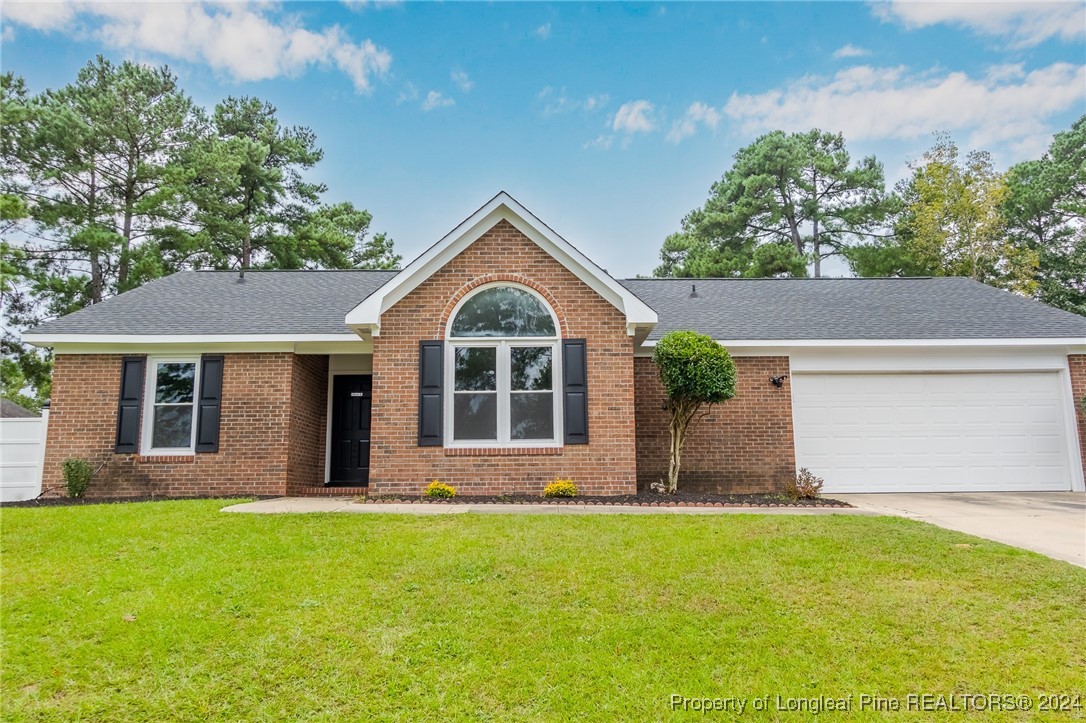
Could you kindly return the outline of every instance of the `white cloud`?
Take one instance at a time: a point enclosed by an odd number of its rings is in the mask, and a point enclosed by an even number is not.
[[[833,58],[838,59],[861,57],[870,55],[870,51],[861,47],[856,46],[849,43],[837,49],[833,54]]]
[[[427,93],[426,97],[423,101],[421,108],[425,113],[439,108],[449,107],[455,105],[455,99],[442,95],[442,92],[432,90]]]
[[[551,36],[551,32],[552,28],[551,23],[548,22],[535,28],[534,33],[540,38],[546,40]]]
[[[0,12],[5,23],[11,22],[41,31],[52,31],[61,29],[68,25],[75,17],[75,6],[70,2],[43,2],[39,1],[23,2],[5,1],[0,8]]]
[[[584,149],[595,149],[608,150],[612,147],[614,140],[614,134],[601,134],[591,141],[586,142],[583,146]]]
[[[582,105],[584,109],[590,112],[597,110],[607,104],[610,98],[607,94],[589,95],[585,100]]]
[[[551,86],[546,86],[536,96],[537,100],[541,102],[543,106],[542,112],[544,116],[549,116],[577,110],[592,112],[597,111],[606,106],[611,98],[606,94],[596,94],[587,96],[583,99],[570,97],[565,87],[558,89]]]
[[[968,28],[977,34],[1007,38],[1012,47],[1029,47],[1054,37],[1070,41],[1086,36],[1086,4],[1079,2],[921,2],[909,0],[892,0],[888,2],[871,3],[875,15],[885,21],[896,21],[911,29],[944,23]]]
[[[316,30],[305,27],[298,16],[281,12],[275,4],[263,4],[195,2],[189,3],[155,2],[138,3],[44,2],[35,3],[5,2],[3,9],[5,20],[37,30],[65,32],[72,35],[93,37],[113,48],[203,64],[243,82],[297,75],[312,66],[335,67],[350,78],[357,92],[366,93],[372,89],[372,78],[385,76],[392,62],[391,54],[368,39],[356,44],[337,24]]]
[[[401,90],[396,100],[396,104],[400,105],[406,102],[411,102],[417,100],[419,96],[419,92],[416,86],[412,83],[408,82]]]
[[[565,88],[557,90],[551,86],[546,86],[536,95],[537,99],[543,103],[543,115],[546,116],[557,114],[572,110],[576,107],[576,102],[570,99],[566,92]]]
[[[1086,66],[1056,63],[1027,73],[1021,66],[994,66],[984,77],[972,77],[962,72],[936,72],[914,73],[903,67],[881,68],[860,65],[839,72],[831,78],[807,76],[784,87],[757,94],[733,94],[724,107],[724,114],[738,122],[740,130],[750,134],[777,128],[792,131],[806,130],[815,127],[843,133],[848,140],[914,139],[940,129],[969,133],[969,145],[982,148],[1000,142],[1013,150],[1031,148],[1048,139],[1051,130],[1047,120],[1054,115],[1081,106],[1086,95]]]
[[[651,132],[656,129],[655,116],[655,106],[647,100],[637,100],[623,104],[615,114],[612,124],[612,130],[629,134],[641,132]]]
[[[368,9],[373,9],[378,10],[395,7],[403,6],[404,0],[342,0],[343,4],[352,10],[358,12],[362,12]]]
[[[700,124],[713,130],[719,125],[722,115],[719,110],[701,102],[695,102],[688,107],[683,118],[675,122],[672,126],[666,137],[668,141],[677,144],[685,138],[695,134]]]
[[[451,78],[454,84],[463,92],[469,92],[473,88],[475,84],[464,70],[456,69],[451,72]]]

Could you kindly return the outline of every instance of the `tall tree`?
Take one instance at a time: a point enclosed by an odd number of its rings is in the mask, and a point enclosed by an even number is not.
[[[852,164],[842,135],[815,130],[789,135],[777,130],[761,137],[737,153],[734,164],[712,188],[707,203],[684,218],[682,234],[669,238],[660,254],[664,262],[656,271],[656,275],[711,275],[715,276],[802,275],[809,261],[813,275],[820,276],[822,260],[840,253],[852,240],[878,235],[892,206],[886,195],[883,168],[873,156]]]
[[[48,396],[48,355],[21,344],[13,332],[102,300],[165,273],[188,267],[235,268],[394,267],[400,260],[386,234],[368,237],[371,215],[349,203],[321,205],[324,186],[303,178],[322,155],[309,128],[282,128],[271,105],[252,99],[226,99],[210,118],[185,95],[168,68],[153,68],[128,62],[117,65],[99,57],[82,69],[73,84],[31,96],[23,80],[8,72],[0,77],[0,219],[2,230],[3,371],[6,391],[27,394],[40,401]]]
[[[175,267],[220,268],[353,268],[358,267],[393,268],[399,261],[389,238],[382,234],[366,240],[372,215],[348,202],[323,206],[321,199],[327,186],[306,179],[306,174],[324,157],[312,129],[280,124],[275,106],[255,98],[228,98],[215,108],[208,133],[187,150],[178,183],[187,189],[192,225],[163,242],[168,262]]]
[[[1041,159],[1022,162],[1012,167],[1007,173],[1007,191],[1002,203],[1002,213],[1006,222],[1009,239],[1037,254],[1036,295],[1041,301],[1066,310],[1086,315],[1086,115],[1076,121],[1069,130],[1057,134],[1048,150]]]
[[[132,277],[134,247],[167,221],[166,169],[190,137],[197,117],[193,103],[184,95],[168,68],[153,68],[127,61],[117,66],[99,56],[81,70],[73,84],[29,98],[13,76],[4,82],[13,90],[5,93],[4,194],[19,199],[27,211],[17,241],[27,256],[27,284],[54,292],[46,301],[48,314],[62,313],[94,302],[138,284],[141,279]]]
[[[194,109],[167,68],[151,68],[128,61],[117,66],[99,56],[81,70],[73,84],[31,97],[23,80],[9,73],[2,77],[2,187],[0,191],[4,229],[4,329],[3,348],[6,392],[18,394],[12,385],[23,383],[25,393],[40,402],[48,393],[48,356],[21,344],[12,332],[51,316],[66,313],[138,284],[143,277],[156,275],[153,265],[132,272],[136,246],[163,221],[161,195],[165,167],[194,120]]]
[[[996,171],[988,152],[974,151],[962,157],[955,143],[946,134],[939,134],[933,147],[911,165],[912,175],[899,184],[903,208],[895,226],[896,238],[894,242],[868,248],[852,256],[854,269],[863,276],[875,271],[886,271],[888,266],[898,263],[912,273],[943,276],[964,276],[1021,293],[1031,293],[1035,286],[1036,253],[1008,238],[1002,209],[1007,190],[1005,175]]]

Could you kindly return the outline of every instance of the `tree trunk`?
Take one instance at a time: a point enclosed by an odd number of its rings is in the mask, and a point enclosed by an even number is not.
[[[690,408],[686,405],[671,405],[670,410],[669,428],[670,434],[669,467],[668,474],[667,493],[672,494],[676,493],[682,453],[690,422],[699,405]]]
[[[804,245],[799,232],[799,225],[792,214],[788,214],[786,217],[789,227],[791,240],[798,254],[803,255],[804,251]]]
[[[246,226],[243,238],[243,242],[241,264],[242,269],[245,270],[249,269],[251,262],[251,227],[246,219]]]
[[[812,234],[813,264],[813,276],[818,279],[821,275],[820,241],[817,208],[818,198],[817,194],[818,186],[818,178],[817,171],[812,172],[812,190],[816,207],[812,220],[813,229]]]
[[[134,190],[130,185],[126,192],[125,205],[120,254],[118,265],[118,288],[124,291],[129,271],[131,240],[133,215],[133,200]]]
[[[90,293],[91,303],[94,304],[100,303],[103,299],[103,293],[102,268],[99,254],[97,250],[91,249],[89,255],[89,261],[91,274]]]
[[[103,299],[104,282],[99,250],[94,246],[98,241],[92,240],[88,252],[91,277],[90,288],[90,298],[92,304],[100,303]],[[97,215],[96,203],[97,199],[96,172],[92,166],[90,174],[90,182],[88,196],[88,209],[87,218],[91,226],[96,225]]]

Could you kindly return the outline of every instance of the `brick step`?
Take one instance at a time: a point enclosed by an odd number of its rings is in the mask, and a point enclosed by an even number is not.
[[[367,493],[367,487],[302,487],[292,488],[289,492],[289,496],[314,497],[341,496],[352,496],[363,495]]]

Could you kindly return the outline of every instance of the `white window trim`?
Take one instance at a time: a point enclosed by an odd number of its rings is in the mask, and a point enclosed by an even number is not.
[[[145,377],[141,432],[141,454],[145,456],[189,456],[195,454],[195,443],[197,431],[199,396],[200,392],[201,356],[160,356],[147,358]],[[192,363],[195,367],[193,384],[192,421],[189,446],[185,448],[152,448],[156,382],[157,384],[157,365],[163,363]]]
[[[450,314],[446,327],[443,377],[444,383],[443,416],[444,448],[558,448],[563,446],[562,408],[561,327],[552,306],[534,289],[514,282],[498,281],[479,286],[459,301]],[[557,336],[537,337],[451,337],[451,327],[463,305],[478,293],[497,287],[514,287],[528,292],[534,296],[550,314]],[[455,347],[496,348],[497,400],[497,439],[471,440],[454,440]],[[550,347],[552,351],[552,388],[553,438],[545,440],[510,440],[511,395],[515,393],[511,389],[511,351],[515,347]]]

